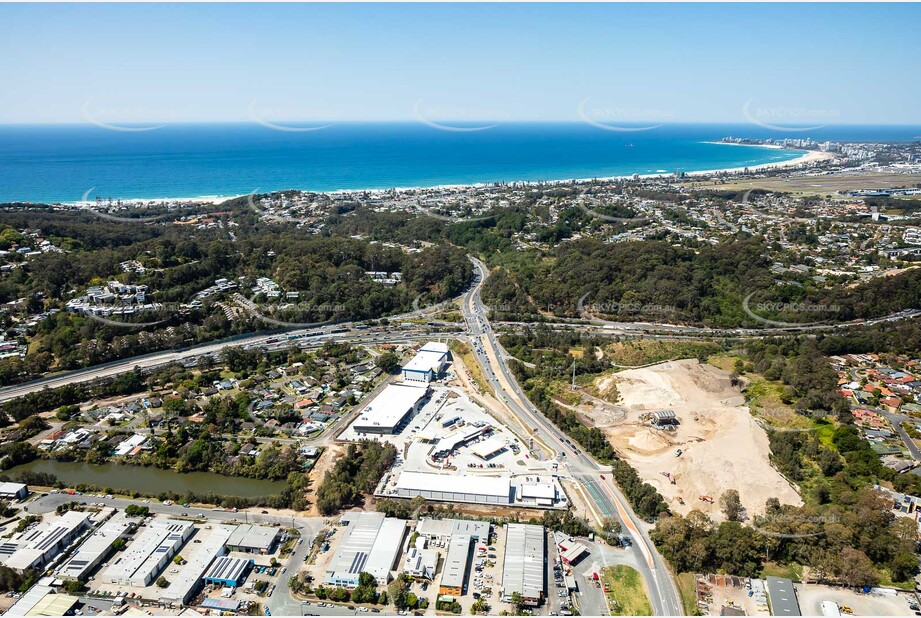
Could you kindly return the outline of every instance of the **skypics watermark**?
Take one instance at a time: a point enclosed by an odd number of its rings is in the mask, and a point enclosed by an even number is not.
[[[248,106],[248,113],[252,121],[266,128],[277,131],[295,133],[303,133],[319,131],[332,127],[335,123],[329,122],[311,122],[307,121],[299,122],[291,121],[290,118],[316,118],[337,116],[326,109],[311,108],[273,107],[261,107],[257,105],[256,100],[251,100]]]
[[[671,110],[617,106],[611,107],[589,106],[589,98],[584,98],[577,107],[577,112],[581,120],[594,127],[608,131],[629,133],[653,130],[663,126],[662,122],[650,125],[650,119],[674,119],[675,115]]]
[[[115,132],[148,132],[164,128],[169,124],[176,121],[176,115],[175,110],[169,110],[128,106],[102,106],[94,105],[91,100],[86,100],[80,109],[85,121],[98,127]]]
[[[840,519],[836,514],[822,515],[814,515],[802,513],[776,513],[756,517],[752,527],[755,531],[764,536],[781,539],[808,539],[825,535],[824,525],[831,523],[839,523]]]
[[[651,303],[644,303],[627,301],[594,303],[586,305],[585,300],[590,294],[586,293],[577,302],[577,312],[585,318],[593,320],[601,320],[595,314],[611,315],[652,316],[674,315],[679,313],[678,308],[672,305],[666,305]]]
[[[827,320],[807,322],[791,322],[767,318],[755,312],[778,314],[776,313],[791,313],[832,316],[841,311],[842,307],[836,304],[822,304],[805,301],[795,302],[760,302],[755,304],[753,310],[751,301],[757,292],[752,292],[743,299],[742,307],[747,316],[766,325],[782,328],[799,328],[812,327],[826,324]]]
[[[818,130],[840,119],[840,111],[835,109],[828,109],[778,106],[772,107],[760,107],[754,106],[755,98],[751,98],[743,105],[742,112],[747,121],[760,127],[774,131],[789,132],[802,132]]]
[[[417,121],[429,127],[442,131],[460,133],[478,132],[495,128],[509,119],[509,114],[502,110],[474,108],[454,105],[444,106],[437,106],[425,105],[424,100],[419,98],[413,105],[412,112]],[[485,122],[485,118],[492,119]]]

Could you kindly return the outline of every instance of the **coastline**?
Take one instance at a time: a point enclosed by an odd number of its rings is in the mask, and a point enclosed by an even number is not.
[[[790,149],[774,144],[740,144],[715,141],[706,141],[701,143],[726,146],[743,146],[751,148],[763,148],[775,150],[791,150],[803,153],[798,157],[788,160],[738,167],[691,171],[685,173],[685,177],[695,177],[707,175],[752,172],[774,169],[793,168],[811,163],[828,160],[835,157],[832,153],[810,150]],[[270,193],[285,191],[302,191],[327,195],[341,195],[359,192],[378,195],[394,192],[459,190],[482,188],[497,184],[496,182],[449,184],[425,186],[411,186],[370,189],[355,188],[349,189],[317,190],[289,188],[265,192]],[[219,195],[206,195],[195,197],[176,197],[130,198],[118,200],[125,205],[140,205],[165,202],[186,204],[193,203],[218,205],[231,200],[257,194],[258,189],[250,193],[223,196]],[[659,178],[673,176],[672,172],[620,175],[615,176],[527,181],[523,180],[502,182],[503,185],[530,186],[557,185],[575,182],[580,183],[596,181],[607,182],[630,179],[636,177],[643,179]],[[94,200],[68,202],[52,202],[48,205],[88,207],[98,203]],[[37,204],[41,202],[21,202]]]

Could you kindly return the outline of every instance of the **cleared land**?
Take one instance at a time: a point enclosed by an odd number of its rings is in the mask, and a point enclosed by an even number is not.
[[[618,565],[604,569],[602,576],[603,583],[608,585],[610,590],[607,594],[609,608],[612,615],[633,616],[649,616],[653,615],[651,606],[642,579],[637,570],[625,565]]]
[[[921,174],[872,173],[860,172],[861,173],[783,178],[756,178],[748,179],[740,178],[721,183],[707,182],[690,182],[685,184],[696,189],[745,189],[754,188],[805,195],[831,194],[838,191],[877,188],[893,188],[911,186],[921,182]]]
[[[769,441],[764,430],[750,414],[739,388],[732,385],[728,372],[689,359],[611,374],[597,378],[595,387],[601,392],[609,391],[612,381],[620,396],[616,410],[608,414],[596,407],[592,417],[621,455],[636,468],[641,477],[656,487],[674,511],[683,514],[698,509],[720,520],[719,496],[728,489],[737,489],[749,516],[763,513],[766,500],[774,496],[784,504],[802,505],[796,489],[769,464]],[[680,424],[673,432],[653,428],[642,417],[658,410],[673,410]],[[701,496],[712,497],[712,502],[701,500]]]

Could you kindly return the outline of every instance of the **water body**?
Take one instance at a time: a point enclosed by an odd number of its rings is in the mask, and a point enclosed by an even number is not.
[[[232,477],[203,472],[178,473],[171,470],[111,463],[97,465],[80,462],[63,462],[39,459],[9,469],[3,473],[14,479],[18,473],[26,471],[50,473],[66,484],[75,485],[80,483],[116,489],[141,492],[154,495],[168,491],[180,494],[189,491],[200,494],[212,493],[222,495],[244,497],[261,497],[279,494],[286,486],[285,482]]]
[[[253,122],[233,124],[174,124],[141,131],[113,130],[94,125],[0,126],[0,201],[75,202],[88,197],[145,198],[233,195],[288,189],[323,191],[522,181],[544,181],[733,168],[790,160],[800,155],[795,151],[706,143],[727,136],[862,141],[907,141],[921,136],[921,127],[834,126],[805,131],[773,131],[754,125],[667,125],[635,132],[609,130],[586,123],[503,123],[477,131],[442,130],[422,123],[336,123],[315,131],[276,130]],[[288,124],[285,129],[314,128],[318,126]],[[452,128],[477,128],[460,124]]]

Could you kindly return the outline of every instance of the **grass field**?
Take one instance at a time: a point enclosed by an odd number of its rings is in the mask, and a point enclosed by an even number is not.
[[[772,576],[790,579],[794,581],[802,581],[803,569],[801,565],[795,564],[782,565],[772,562],[766,562],[761,573],[762,578]]]
[[[686,616],[700,615],[696,603],[695,577],[693,573],[678,573],[676,581],[682,604],[683,609]]]
[[[628,616],[652,616],[652,609],[642,579],[638,571],[625,565],[617,565],[605,569],[602,574],[602,582],[609,585],[610,591],[607,595],[611,615]]]
[[[693,182],[683,183],[690,188],[728,190],[756,188],[799,195],[830,195],[839,191],[874,188],[887,188],[913,186],[921,181],[921,174],[898,174],[877,172],[856,174],[783,178],[775,178],[735,179],[725,183],[705,182]]]

